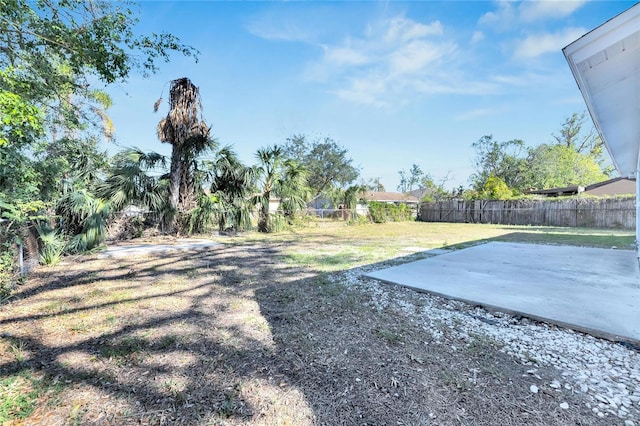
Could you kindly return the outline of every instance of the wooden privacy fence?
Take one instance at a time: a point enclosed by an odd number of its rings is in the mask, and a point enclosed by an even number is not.
[[[617,198],[589,199],[573,198],[561,200],[475,200],[471,201],[461,200],[447,200],[436,202],[422,203],[419,212],[418,219],[427,222],[480,223],[501,224],[602,228],[635,229],[635,221],[636,213],[635,198]]]

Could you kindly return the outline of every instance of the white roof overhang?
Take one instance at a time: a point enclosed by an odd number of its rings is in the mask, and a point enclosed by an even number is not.
[[[563,49],[564,53],[596,127],[607,148],[616,168],[622,176],[635,176],[640,165],[640,2],[629,9],[586,34]]]

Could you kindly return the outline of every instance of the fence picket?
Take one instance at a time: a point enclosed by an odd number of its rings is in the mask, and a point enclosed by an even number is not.
[[[603,198],[599,199],[585,198],[576,198],[557,200],[447,200],[436,202],[421,203],[418,219],[426,222],[481,223],[545,226],[581,227],[603,228],[634,229],[636,217],[635,198]]]

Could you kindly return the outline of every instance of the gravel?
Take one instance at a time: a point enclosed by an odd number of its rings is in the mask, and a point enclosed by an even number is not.
[[[555,368],[558,377],[543,385],[550,392],[565,389],[582,395],[586,405],[599,418],[620,418],[619,423],[627,426],[640,425],[640,351],[632,345],[609,341],[568,329],[499,312],[493,312],[461,302],[447,299],[366,278],[360,275],[380,268],[379,264],[377,268],[363,267],[333,275],[333,279],[349,287],[359,288],[372,294],[371,309],[381,311],[389,308],[401,311],[431,334],[436,343],[447,344],[442,328],[447,328],[447,333],[466,341],[481,336],[496,342],[501,351],[514,357],[527,366]],[[539,391],[538,386],[532,385],[530,391],[535,394]],[[535,367],[526,372],[537,378]],[[559,405],[566,410],[570,406],[565,402]]]

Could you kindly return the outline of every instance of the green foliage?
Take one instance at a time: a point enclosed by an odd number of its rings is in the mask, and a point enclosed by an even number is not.
[[[578,152],[569,146],[561,145],[551,145],[543,144],[529,150],[527,159],[528,167],[524,173],[528,187],[542,189],[575,185],[585,186],[605,180],[609,178],[603,171],[592,154]]]
[[[384,223],[389,221],[398,222],[412,220],[413,214],[410,207],[405,204],[399,204],[397,205],[373,201],[368,203],[369,209],[369,215],[373,223]]]
[[[4,301],[10,294],[16,282],[17,267],[16,260],[17,254],[14,245],[7,242],[2,242],[0,245],[0,302]]]
[[[279,214],[269,214],[267,233],[277,233],[282,231],[286,229],[288,224],[286,219],[283,215]]]
[[[102,199],[97,197],[92,193],[85,189],[81,189],[66,194],[57,201],[56,210],[60,219],[60,227],[71,240],[68,246],[69,250],[73,252],[79,252],[93,249],[101,245],[106,237],[106,221],[111,209],[110,203]]]
[[[32,413],[35,408],[38,397],[42,391],[42,384],[36,380],[25,370],[23,373],[5,377],[0,380],[0,423],[4,424],[13,420],[20,420],[25,419]]]
[[[6,71],[0,70],[0,147],[9,145],[10,144],[14,147],[21,147],[30,143],[38,138],[43,132],[43,115],[40,109],[33,105],[25,101],[25,99],[19,95],[3,89],[8,84],[2,84],[2,80],[6,79],[9,75]]]
[[[138,35],[133,31],[137,21],[128,3],[74,0],[37,1],[13,0],[0,2],[0,33],[3,37],[0,47],[0,68],[14,67],[21,71],[12,76],[15,93],[28,96],[29,100],[42,101],[56,99],[70,87],[75,92],[90,91],[87,79],[96,78],[105,83],[112,83],[125,80],[133,70],[141,70],[145,73],[157,71],[157,61],[168,61],[171,53],[177,51],[188,56],[198,53],[193,49],[180,44],[176,37],[165,33],[148,35]]]
[[[495,176],[489,176],[484,186],[478,196],[483,199],[496,200],[505,200],[509,199],[513,197],[513,192],[509,188],[505,182],[499,177]]]
[[[97,186],[96,193],[98,197],[109,201],[115,210],[121,209],[129,205],[135,205],[146,208],[151,211],[162,211],[167,202],[168,194],[167,180],[164,175],[158,176],[151,175],[155,170],[165,168],[167,163],[165,157],[154,152],[146,153],[136,148],[129,148],[116,155],[113,166],[109,171],[107,178]]]
[[[372,222],[377,223],[385,223],[387,220],[387,216],[386,205],[387,204],[373,201],[368,203],[369,216],[370,216]]]
[[[305,168],[295,161],[286,158],[284,149],[278,145],[259,149],[256,154],[259,164],[255,169],[261,193],[254,198],[254,202],[259,206],[258,221],[258,231],[267,233],[276,232],[283,227],[278,223],[283,219],[283,215],[272,215],[269,211],[270,200],[274,197],[278,197],[281,203],[280,208],[290,220],[294,217],[295,213],[304,208],[308,197],[307,177]]]
[[[109,166],[107,153],[98,149],[98,141],[96,137],[78,138],[63,137],[50,143],[36,154],[38,160],[34,163],[34,167],[38,174],[40,199],[47,201],[54,201],[62,195],[68,192],[97,185],[104,177]]]
[[[11,290],[19,280],[17,244],[21,242],[22,237],[21,233],[28,222],[31,221],[41,220],[46,217],[41,214],[46,205],[40,201],[28,202],[23,202],[19,201],[9,202],[0,192],[0,301],[6,299],[10,294]]]
[[[251,211],[253,206],[250,201],[255,181],[257,177],[257,170],[242,164],[235,153],[228,147],[224,147],[217,152],[214,162],[206,164],[208,179],[210,183],[210,195],[206,201],[200,196],[200,201],[209,204],[205,206],[198,206],[209,209],[209,215],[214,215],[217,219],[219,231],[243,231],[251,228]],[[194,222],[192,230],[202,226]],[[203,217],[197,221],[205,222],[207,218]]]
[[[368,216],[357,214],[353,215],[352,215],[350,219],[347,223],[347,225],[352,226],[356,226],[370,224],[371,220]]]
[[[309,199],[309,190],[306,184],[307,180],[307,171],[303,166],[294,160],[288,159],[284,161],[282,174],[277,183],[276,189],[276,193],[280,200],[280,204],[279,208],[288,219],[290,223],[297,213],[305,209],[307,200]]]
[[[585,186],[606,180],[610,167],[604,167],[603,144],[593,128],[587,132],[583,132],[583,127],[586,122],[586,114],[574,114],[565,120],[558,134],[553,134],[556,144],[543,144],[524,150],[524,142],[520,140],[501,142],[494,141],[491,136],[485,136],[473,145],[477,153],[475,165],[476,171],[471,178],[477,196],[507,197],[507,192],[500,190],[493,181],[487,188],[489,177],[499,178],[513,193],[523,193],[530,189],[544,189],[577,185]]]
[[[352,210],[357,209],[357,203],[363,199],[366,191],[366,187],[362,185],[352,185],[347,188],[343,189],[339,188],[335,188],[330,192],[329,196],[334,205],[341,206],[345,209]]]
[[[526,167],[526,162],[522,155],[524,147],[524,142],[518,139],[502,142],[495,141],[491,135],[483,136],[483,137],[472,145],[476,152],[475,167],[476,171],[471,177],[474,189],[481,192],[491,176],[499,177],[509,188],[521,188],[524,178],[521,173]]]
[[[448,179],[448,176],[442,179],[440,183],[436,183],[431,175],[427,172],[420,180],[418,188],[425,192],[420,201],[423,202],[431,202],[438,201],[456,196],[463,191],[462,189],[456,190],[450,192],[444,189],[444,186]]]
[[[571,117],[566,118],[558,134],[552,134],[558,145],[568,148],[580,154],[586,154],[598,157],[602,154],[604,144],[592,125],[590,129],[586,134],[582,132],[583,128],[587,121],[588,117],[584,111],[580,114],[574,112]]]
[[[295,160],[304,166],[308,174],[307,183],[313,197],[328,191],[333,187],[342,187],[355,181],[359,175],[358,169],[352,165],[352,159],[348,158],[348,150],[330,138],[319,139],[309,143],[304,135],[294,135],[288,139],[283,148],[285,156]]]
[[[38,232],[41,246],[40,249],[40,262],[45,265],[52,266],[57,265],[61,260],[66,244],[61,234],[57,231],[45,226],[37,226],[36,228]]]
[[[402,193],[408,192],[413,190],[414,186],[418,185],[424,173],[418,165],[414,163],[408,173],[403,170],[398,172],[400,176],[400,183],[397,188]]]

